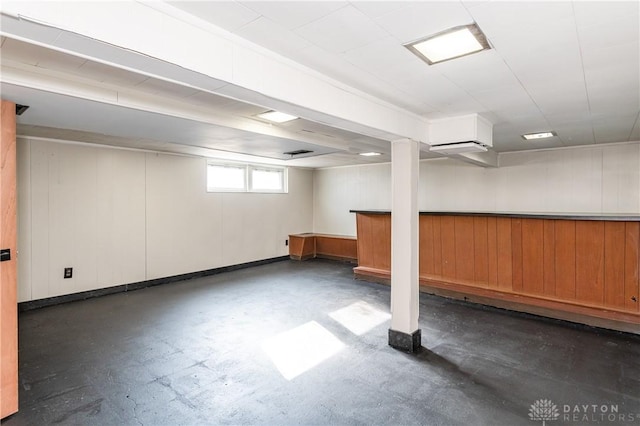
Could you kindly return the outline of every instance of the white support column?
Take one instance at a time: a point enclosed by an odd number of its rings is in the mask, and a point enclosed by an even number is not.
[[[421,346],[421,332],[418,328],[419,304],[419,234],[417,196],[419,175],[419,142],[408,139],[392,141],[392,239],[391,262],[391,308],[392,314],[391,327],[389,331],[389,345],[396,348],[411,352],[417,351]]]

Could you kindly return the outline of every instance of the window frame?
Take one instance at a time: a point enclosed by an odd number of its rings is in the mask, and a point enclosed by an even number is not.
[[[288,167],[284,166],[278,166],[250,163],[240,163],[224,161],[207,160],[206,165],[206,193],[251,193],[274,194],[284,194],[288,193]],[[226,167],[244,169],[244,184],[243,188],[233,188],[211,187],[209,184],[209,173],[210,167]],[[253,170],[276,171],[280,174],[281,189],[255,189],[253,186],[253,178],[252,174]]]

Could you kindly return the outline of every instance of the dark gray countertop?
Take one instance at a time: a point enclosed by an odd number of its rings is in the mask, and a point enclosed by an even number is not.
[[[595,220],[618,221],[640,221],[640,214],[626,214],[604,213],[569,213],[524,212],[470,212],[430,211],[420,211],[419,215],[442,215],[465,216],[499,217],[514,218],[548,219],[571,220]],[[350,210],[351,213],[380,214],[389,214],[390,210],[382,210],[370,209],[368,210]]]

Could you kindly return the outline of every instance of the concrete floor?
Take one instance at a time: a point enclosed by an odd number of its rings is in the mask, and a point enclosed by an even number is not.
[[[378,310],[389,311],[389,287],[353,280],[350,265],[314,260],[305,262],[286,261],[193,280],[40,309],[20,314],[20,412],[6,420],[6,426],[56,424],[128,425],[193,424],[309,424],[542,425],[542,421],[532,422],[528,416],[531,404],[540,399],[549,399],[559,408],[559,419],[546,425],[571,424],[640,424],[640,338],[633,336],[585,328],[421,295],[422,352],[412,356],[387,347],[388,320],[362,335],[356,335],[327,314],[360,301]],[[311,322],[344,345],[339,352],[288,381],[264,350],[273,336]],[[597,410],[579,408],[578,417],[564,418],[565,404],[573,413],[575,404],[598,404]],[[291,354],[313,355],[306,344],[291,345]],[[601,417],[602,405],[609,411],[618,409],[614,419]]]

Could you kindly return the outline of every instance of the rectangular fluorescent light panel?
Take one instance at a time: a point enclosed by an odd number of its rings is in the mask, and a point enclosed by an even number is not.
[[[382,154],[378,152],[364,152],[366,153],[361,153],[358,155],[365,156],[378,156]]]
[[[453,28],[406,45],[407,48],[430,65],[475,53],[490,48],[486,38],[476,24],[469,25]]]
[[[269,121],[276,123],[282,123],[294,120],[299,118],[299,117],[284,113],[276,111],[269,111],[258,115],[258,117],[262,118]]]
[[[533,140],[547,138],[552,137],[557,135],[555,132],[551,131],[549,132],[542,132],[526,134],[522,135],[523,138],[527,140]]]

